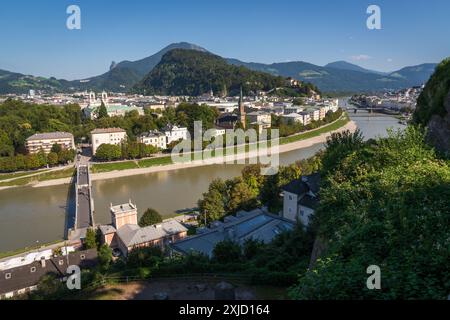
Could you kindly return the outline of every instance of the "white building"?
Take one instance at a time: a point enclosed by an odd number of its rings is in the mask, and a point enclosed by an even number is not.
[[[295,113],[291,113],[289,114],[281,115],[283,123],[288,125],[289,124],[302,123],[303,125],[303,116],[299,114]]]
[[[317,207],[319,201],[318,197],[320,180],[320,175],[317,173],[309,176],[304,176],[300,179],[294,180],[282,188],[283,192],[283,217],[292,221],[296,221],[301,222],[304,226],[308,226],[311,217],[314,213]]]
[[[26,141],[26,147],[27,151],[31,154],[37,153],[42,149],[45,153],[49,153],[54,145],[59,145],[63,149],[70,150],[75,148],[74,137],[71,133],[63,132],[52,132],[50,133],[36,134],[30,137]]]
[[[102,129],[96,129],[91,132],[92,152],[95,156],[97,150],[100,145],[105,144],[119,145],[127,139],[126,131],[120,128],[106,128]]]
[[[163,131],[167,139],[166,143],[169,144],[175,141],[183,140],[187,140],[188,138],[188,131],[186,127],[179,127],[172,125],[168,125]]]
[[[147,145],[151,145],[162,150],[168,149],[167,148],[167,138],[165,134],[160,132],[156,130],[152,131],[151,131],[141,134],[138,138],[138,142],[143,143]]]
[[[226,129],[218,126],[213,127],[215,128],[210,129],[212,133],[211,136],[212,137],[216,137],[220,136],[225,135],[226,131]]]
[[[271,124],[271,114],[266,112],[260,111],[256,111],[247,114],[247,118],[250,122],[250,123],[269,124]]]

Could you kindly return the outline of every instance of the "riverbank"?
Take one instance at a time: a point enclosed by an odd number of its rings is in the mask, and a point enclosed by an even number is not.
[[[92,180],[95,181],[119,178],[120,177],[133,176],[166,171],[170,171],[191,168],[205,166],[215,164],[222,162],[240,161],[257,157],[259,152],[265,153],[266,148],[261,150],[249,152],[219,158],[213,158],[185,163],[180,163],[170,164],[140,168],[118,170],[106,172],[94,173],[91,176]],[[279,154],[309,147],[321,143],[325,143],[327,139],[332,133],[346,131],[348,130],[352,132],[356,131],[357,127],[356,122],[350,121],[338,129],[319,134],[309,138],[279,145]],[[36,184],[32,187],[40,187],[51,186],[70,183],[70,178],[66,179],[63,179],[47,181]]]
[[[132,176],[165,171],[170,171],[205,166],[213,164],[222,163],[237,162],[241,163],[248,159],[256,158],[261,154],[267,154],[266,151],[270,154],[270,150],[263,148],[256,151],[248,151],[249,147],[248,144],[245,152],[223,157],[215,157],[214,155],[204,160],[199,160],[180,163],[173,163],[171,156],[159,157],[133,161],[127,161],[111,163],[94,164],[91,177],[93,181],[112,179],[120,177]],[[355,131],[357,127],[355,123],[349,120],[348,116],[346,115],[334,122],[319,128],[302,133],[279,139],[278,153],[280,154],[309,147],[313,145],[326,142],[327,137],[333,133],[348,130]],[[46,187],[68,184],[72,183],[73,175],[73,171],[61,170],[57,176],[54,172],[49,172],[38,175],[16,179],[10,186],[7,182],[0,182],[0,191],[7,189],[24,186],[31,186],[35,188]]]

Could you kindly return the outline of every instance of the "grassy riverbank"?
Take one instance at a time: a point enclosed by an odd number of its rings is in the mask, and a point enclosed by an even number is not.
[[[70,168],[62,170],[46,172],[46,170],[39,174],[33,173],[4,174],[0,176],[0,188],[5,187],[21,186],[32,185],[40,182],[59,179],[68,178],[72,177],[75,173],[75,168]],[[171,155],[157,157],[144,159],[106,163],[98,163],[91,165],[92,173],[103,173],[115,171],[121,171],[133,169],[141,169],[160,166],[164,166],[173,164]],[[332,123],[310,131],[286,137],[280,138],[279,144],[284,145],[314,138],[326,133],[337,130],[348,124],[350,120],[346,113],[341,118]],[[229,155],[236,151],[243,146],[237,147],[236,146],[223,149],[223,153]],[[211,156],[206,158],[211,158],[216,156],[216,152],[212,151]],[[250,146],[246,144],[245,152],[249,152]],[[18,178],[11,181],[6,181],[2,182],[2,180],[7,180],[14,178]]]
[[[51,171],[49,172],[47,171],[37,175],[27,176],[10,181],[4,182],[0,182],[0,187],[22,186],[31,185],[39,182],[52,180],[65,178],[69,178],[75,175],[75,168],[71,167],[73,168],[69,168],[61,170]]]
[[[169,156],[157,157],[148,159],[116,162],[112,163],[100,163],[92,165],[92,173],[101,173],[113,171],[118,171],[132,169],[147,168],[155,166],[160,166],[173,164],[170,154]],[[300,141],[316,137],[326,133],[340,129],[347,124],[350,120],[347,114],[344,114],[341,118],[334,122],[317,129],[287,137],[281,138],[279,144],[282,145]],[[228,151],[239,149],[236,146],[222,149],[224,154],[230,154],[233,153]],[[250,148],[246,145],[245,151],[248,152]],[[215,157],[215,152],[212,151],[211,157]]]

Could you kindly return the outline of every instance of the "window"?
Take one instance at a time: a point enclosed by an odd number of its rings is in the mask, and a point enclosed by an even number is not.
[[[31,267],[31,273],[32,273],[36,272],[36,267]]]
[[[11,273],[7,273],[6,272],[5,277],[6,280],[11,279]]]
[[[289,196],[289,200],[292,201],[293,199],[293,198],[290,194]]]

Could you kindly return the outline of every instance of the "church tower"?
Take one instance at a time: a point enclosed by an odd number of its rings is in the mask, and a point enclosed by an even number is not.
[[[245,107],[243,99],[242,85],[240,89],[239,107],[239,116],[241,124],[244,129],[246,128],[246,116]]]

